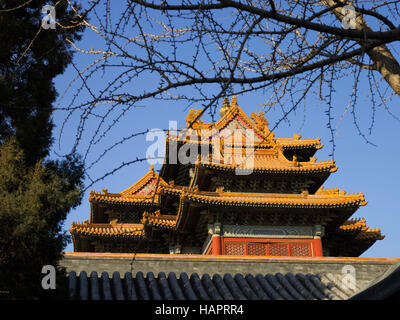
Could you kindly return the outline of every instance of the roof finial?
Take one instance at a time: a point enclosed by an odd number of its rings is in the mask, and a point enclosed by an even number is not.
[[[154,171],[154,167],[152,162],[150,166],[150,171]]]
[[[223,104],[219,112],[220,116],[223,117],[225,113],[229,110],[230,106],[229,102],[228,97],[225,96],[223,102]]]
[[[231,107],[236,107],[238,106],[237,101],[237,99],[235,95],[233,95],[231,99],[231,104],[230,102]]]

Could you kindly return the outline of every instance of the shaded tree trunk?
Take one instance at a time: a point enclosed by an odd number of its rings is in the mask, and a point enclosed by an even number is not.
[[[400,65],[394,57],[386,45],[382,45],[369,50],[366,52],[370,58],[373,63],[372,68],[380,73],[385,80],[390,86],[396,94],[400,96]],[[356,12],[355,28],[358,30],[366,30],[371,31],[371,28],[367,24],[362,14]],[[333,9],[333,12],[337,18],[342,22],[345,17],[342,11],[342,7],[337,7],[339,8]],[[332,0],[324,0],[327,6],[331,7],[336,5],[338,1]],[[342,2],[346,5],[353,5],[353,3],[349,1]],[[360,42],[358,43],[362,46],[366,44]]]

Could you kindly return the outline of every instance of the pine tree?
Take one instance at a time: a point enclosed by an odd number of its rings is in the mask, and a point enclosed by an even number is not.
[[[42,7],[52,2],[44,0],[34,0],[17,9],[16,8],[21,5],[21,1],[11,0],[1,0],[0,5],[0,65],[0,140],[3,141],[14,134],[25,155],[25,160],[32,164],[47,156],[52,142],[52,131],[53,125],[51,117],[53,112],[53,103],[58,96],[52,79],[63,73],[72,60],[72,54],[71,45],[64,39],[80,40],[82,29],[66,1],[57,1],[55,8],[57,25],[55,29],[45,29],[40,27],[43,19]]]
[[[70,159],[60,162],[45,162],[39,161],[35,166],[29,166],[25,164],[23,152],[18,146],[14,138],[0,146],[0,293],[0,298],[13,299],[31,299],[49,297],[62,290],[44,291],[41,286],[42,275],[41,270],[44,265],[51,265],[57,267],[63,249],[69,239],[66,233],[62,231],[62,224],[66,217],[68,211],[80,203],[82,195],[82,187],[81,180],[83,168],[78,159]],[[61,268],[58,274],[58,280],[63,280]]]
[[[60,290],[42,290],[41,283],[43,265],[52,265],[57,268],[58,289],[62,284],[63,270],[57,267],[62,252],[70,238],[61,229],[68,212],[80,203],[83,189],[83,166],[78,156],[72,155],[58,161],[47,159],[52,143],[52,124],[53,104],[57,96],[53,80],[58,75],[63,73],[72,60],[71,45],[64,39],[79,40],[83,30],[66,0],[55,1],[57,29],[45,29],[41,28],[43,6],[52,3],[45,0],[35,0],[23,2],[15,0],[0,0],[0,202],[0,299],[34,299],[54,297]]]

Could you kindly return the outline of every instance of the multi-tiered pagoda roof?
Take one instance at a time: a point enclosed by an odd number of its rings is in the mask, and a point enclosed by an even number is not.
[[[305,139],[296,134],[291,138],[277,138],[269,128],[263,113],[252,113],[250,118],[241,110],[234,96],[229,104],[226,99],[221,110],[221,119],[214,123],[205,123],[199,119],[199,111],[191,110],[186,118],[187,128],[179,133],[168,133],[164,163],[158,175],[152,165],[149,171],[137,182],[120,193],[110,193],[104,189],[100,192],[91,191],[89,199],[91,206],[90,222],[72,223],[71,231],[75,251],[98,252],[190,253],[195,254],[323,256],[359,256],[377,240],[384,239],[379,229],[369,229],[364,219],[350,219],[356,210],[368,203],[362,193],[350,194],[337,188],[325,189],[322,185],[337,168],[334,160],[318,161],[313,155],[323,147],[319,138]],[[197,155],[192,162],[173,161],[172,156],[183,150],[196,151]],[[240,144],[234,139],[228,139],[230,135],[241,135]],[[227,151],[232,155],[229,162],[223,157]]]

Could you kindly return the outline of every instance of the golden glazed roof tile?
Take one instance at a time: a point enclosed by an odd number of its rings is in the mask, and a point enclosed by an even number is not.
[[[238,129],[237,126],[247,129],[253,130],[255,137],[260,139],[266,143],[273,145],[275,144],[275,140],[274,133],[268,129],[268,122],[264,116],[264,113],[260,112],[259,114],[253,113],[251,115],[252,119],[249,118],[240,107],[237,102],[236,96],[232,96],[230,107],[224,114],[222,118],[215,124],[215,128],[218,132],[222,132],[225,128],[229,128],[234,122],[235,126],[231,129]]]
[[[119,194],[104,194],[95,192],[91,192],[89,197],[89,201],[93,203],[96,202],[115,204],[151,204],[153,201],[153,196],[147,195],[140,195],[122,196]],[[157,196],[154,197],[154,202],[157,202]]]
[[[363,217],[358,219],[351,219],[347,221],[342,225],[339,228],[340,231],[345,232],[358,232],[356,239],[371,239],[380,240],[384,239],[385,236],[381,234],[381,229],[377,228],[370,229],[370,227],[366,225],[366,221]]]
[[[357,231],[370,229],[369,228],[366,224],[366,220],[364,218],[362,218],[357,219],[351,219],[347,221],[342,225],[339,228],[344,231],[353,231],[357,230]]]
[[[277,138],[277,143],[286,149],[293,148],[310,147],[314,147],[317,149],[321,149],[324,145],[320,143],[320,139],[319,137],[310,139],[301,139],[301,135],[300,138]],[[298,135],[294,135],[295,137]]]
[[[167,139],[179,142],[191,144],[210,145],[215,143],[218,139],[222,140],[225,138],[215,135],[214,137],[213,132],[217,133],[217,131],[212,131],[208,132],[203,130],[201,131],[192,131],[188,130],[178,136],[167,131]],[[324,145],[320,143],[320,138],[304,139],[298,140],[291,138],[275,138],[276,145],[280,146],[284,149],[293,149],[312,148],[321,149]],[[246,144],[247,147],[262,148],[270,147],[274,145],[267,141],[255,141],[251,144],[249,140]],[[243,144],[243,143],[234,141],[231,143],[230,141],[228,145],[239,146]],[[243,138],[244,143],[246,141],[246,138]]]
[[[221,135],[224,129],[231,128],[233,132],[240,128],[253,130],[256,140],[253,145],[260,147],[279,145],[286,149],[299,149],[312,147],[318,149],[323,147],[320,142],[320,138],[302,139],[301,135],[295,134],[293,138],[276,138],[274,132],[270,131],[268,127],[269,124],[262,111],[258,113],[252,112],[249,118],[238,104],[235,96],[233,96],[229,105],[226,98],[224,99],[223,110],[221,119],[214,123],[205,123],[199,119],[202,110],[195,110],[191,108],[185,120],[187,121],[186,129],[192,124],[191,128],[181,134],[176,135],[168,134],[168,139],[197,144],[208,144],[212,143],[212,139],[217,137],[222,138],[224,134]],[[195,134],[199,139],[192,139],[190,134]],[[205,135],[209,135],[208,139],[200,139]]]
[[[248,193],[226,192],[219,190],[216,192],[194,191],[184,187],[165,187],[159,191],[163,193],[178,195],[182,198],[192,201],[203,203],[208,203],[218,205],[239,205],[250,206],[291,207],[329,207],[333,208],[340,207],[345,207],[364,206],[366,202],[362,193],[337,195],[331,194],[309,194],[305,193],[299,194]]]
[[[345,190],[341,190],[338,188],[326,188],[322,186],[317,190],[316,195],[333,196],[342,196],[347,195],[354,196],[361,195],[363,198],[363,194],[361,192],[357,193],[348,194]],[[365,205],[369,202],[367,201],[363,201],[362,205]]]
[[[109,193],[108,190],[104,189],[100,192],[90,191],[89,202],[97,202],[119,204],[151,204],[154,197],[154,202],[157,202],[157,196],[153,196],[158,182],[158,188],[168,185],[154,170],[153,165],[151,165],[150,170],[138,181],[134,184],[128,188],[119,193]]]
[[[315,158],[308,162],[299,162],[295,156],[291,162],[283,155],[281,148],[277,147],[278,148],[266,149],[244,150],[236,151],[233,148],[229,150],[222,150],[220,154],[216,153],[212,154],[208,158],[203,156],[197,164],[201,166],[223,170],[237,170],[235,169],[252,170],[258,172],[298,173],[323,172],[336,172],[338,168],[336,166],[334,161],[332,160],[317,162]]]
[[[135,237],[143,237],[144,233],[143,224],[129,224],[119,223],[121,224],[110,222],[112,223],[96,224],[91,224],[86,221],[81,223],[72,222],[71,228],[69,230],[72,235],[81,235],[104,236],[112,236]]]
[[[158,179],[158,183],[159,187],[167,184],[154,170],[153,164],[151,164],[149,171],[138,181],[134,184],[128,188],[121,192],[120,191],[121,196],[142,195],[150,195],[154,194],[155,186],[156,185]]]
[[[177,216],[175,215],[162,215],[160,214],[160,210],[158,210],[154,213],[143,212],[143,217],[141,221],[144,224],[148,223],[149,225],[153,226],[169,228],[173,228],[176,226],[176,222]]]

